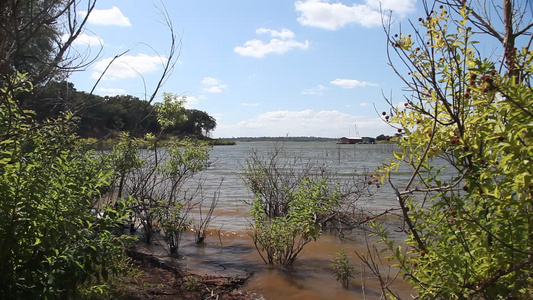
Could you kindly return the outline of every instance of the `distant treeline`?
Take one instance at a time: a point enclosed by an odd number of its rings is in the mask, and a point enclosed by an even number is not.
[[[221,138],[221,140],[229,140],[239,142],[265,141],[274,141],[287,142],[291,141],[296,142],[305,142],[328,141],[338,141],[338,138],[330,138],[306,136],[302,136],[300,137],[243,137]],[[377,141],[388,141],[391,137],[387,135],[381,134],[375,138],[369,137],[362,137],[364,143],[373,143]],[[397,134],[392,137],[402,137],[402,134]]]
[[[221,140],[230,140],[238,142],[264,141],[281,141],[285,142],[290,141],[299,142],[303,142],[326,141],[335,141],[339,139],[334,138],[312,137],[238,137],[236,138],[224,138]]]
[[[147,133],[160,134],[161,128],[157,120],[157,114],[153,104],[130,95],[106,96],[100,96],[81,91],[77,91],[71,82],[61,81],[63,82],[51,82],[41,88],[37,88],[30,94],[22,95],[22,108],[34,111],[37,119],[42,121],[55,118],[64,111],[72,111],[78,119],[79,124],[77,133],[84,138],[106,138],[115,136],[118,131],[125,131],[139,137]],[[216,126],[216,120],[205,112],[194,109],[186,109],[187,120],[171,128],[165,130],[165,135],[206,137]]]

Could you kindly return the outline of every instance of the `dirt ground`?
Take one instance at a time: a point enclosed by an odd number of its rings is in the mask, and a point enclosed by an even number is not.
[[[132,276],[125,276],[121,278],[119,283],[120,291],[119,299],[202,299],[236,300],[250,299],[248,293],[240,289],[246,282],[247,278],[237,278],[206,276],[200,276],[181,269],[170,261],[161,259],[152,255],[138,251],[134,249],[130,249],[127,254],[132,258],[133,267]]]

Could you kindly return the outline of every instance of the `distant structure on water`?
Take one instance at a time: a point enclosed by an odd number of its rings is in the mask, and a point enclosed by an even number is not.
[[[371,144],[375,143],[375,139],[374,138],[366,137],[360,137],[356,124],[354,124],[355,130],[356,135],[352,137],[341,137],[337,143],[338,144]]]
[[[338,144],[375,144],[376,139],[371,137],[341,137],[337,143]]]
[[[359,144],[363,143],[363,139],[360,137],[341,137],[339,140],[338,144]]]

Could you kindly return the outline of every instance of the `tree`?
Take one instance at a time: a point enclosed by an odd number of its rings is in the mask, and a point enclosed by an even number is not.
[[[9,87],[18,87],[11,91],[5,84],[2,89],[5,93],[0,96],[0,134],[2,145],[0,154],[0,240],[0,292],[6,299],[39,298],[76,298],[82,284],[101,283],[121,271],[120,265],[124,258],[123,247],[127,239],[113,234],[114,227],[121,217],[120,209],[111,210],[105,205],[99,205],[99,199],[107,189],[112,171],[108,168],[105,156],[98,156],[77,146],[76,138],[73,134],[74,127],[68,114],[42,124],[37,123],[28,111],[23,115],[14,108],[18,105],[14,98],[15,94],[32,85],[21,75],[12,79]]]
[[[82,66],[88,62],[79,60],[77,65],[72,64],[80,57],[72,56],[69,50],[73,42],[82,32],[89,15],[94,8],[96,1],[92,0],[85,2],[84,8],[87,13],[82,16],[78,11],[81,6],[81,2],[70,0],[52,0],[48,1],[30,0],[12,0],[0,2],[0,41],[0,71],[2,75],[16,76],[16,73],[29,73],[35,86],[40,86],[47,83],[47,81],[59,75],[63,75]]]
[[[85,1],[87,14],[79,20],[77,10],[82,2],[58,0],[43,1],[33,0],[0,1],[0,177],[0,294],[7,299],[43,298],[78,299],[84,288],[98,286],[97,290],[102,290],[112,277],[121,273],[126,265],[124,248],[128,239],[116,230],[126,212],[127,202],[118,201],[114,207],[110,207],[110,203],[101,201],[104,192],[114,189],[110,186],[114,172],[111,157],[90,152],[74,135],[76,128],[74,113],[82,112],[87,102],[79,102],[72,106],[63,106],[46,120],[39,120],[33,111],[24,108],[22,99],[47,84],[52,79],[79,66],[70,64],[77,58],[69,55],[69,48],[82,29],[96,1]],[[161,79],[150,99],[154,99],[173,63],[175,37],[172,35],[172,48]],[[51,85],[49,90],[61,90]],[[58,92],[58,99],[64,99]]]
[[[390,27],[386,28],[391,48],[399,57],[405,69],[391,61],[394,70],[404,81],[411,93],[405,107],[391,106],[390,124],[405,133],[399,141],[400,152],[395,153],[395,159],[381,169],[382,181],[389,180],[399,166],[405,164],[413,170],[410,179],[403,185],[391,181],[401,213],[405,242],[398,245],[390,236],[385,224],[375,223],[374,227],[405,277],[424,299],[459,299],[472,298],[495,299],[524,299],[533,297],[532,265],[533,261],[533,149],[533,92],[531,88],[533,53],[529,48],[533,23],[526,7],[517,1],[503,0],[502,8],[492,2],[473,5],[468,1],[437,1],[431,5],[425,3],[426,14],[413,29],[412,34],[390,32]],[[478,51],[477,38],[487,40],[483,35],[493,36],[501,45],[500,56],[485,57]],[[362,257],[376,274],[380,274],[368,254]],[[523,34],[530,40],[523,39],[520,50],[516,48]],[[384,285],[383,290],[393,295],[388,286]],[[499,19],[502,26],[495,25]],[[488,18],[493,14],[500,17]]]
[[[175,124],[167,128],[166,131],[168,134],[181,135],[201,137],[207,137],[210,131],[214,130],[216,126],[216,120],[206,112],[195,109],[184,109],[184,111],[186,118]],[[186,96],[182,99],[186,102]]]
[[[200,136],[204,136],[205,131],[205,136],[216,127],[216,120],[211,116],[206,113],[206,112],[194,109],[189,109],[185,111],[187,115],[187,120],[179,127],[184,133],[196,135]]]

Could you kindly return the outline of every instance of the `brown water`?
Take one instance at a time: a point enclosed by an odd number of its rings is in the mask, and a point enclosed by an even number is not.
[[[355,252],[366,253],[366,244],[361,231],[354,234],[353,241],[342,241],[337,237],[325,234],[318,240],[307,245],[301,256],[290,269],[266,266],[258,254],[248,233],[250,219],[246,202],[252,199],[242,180],[241,173],[246,159],[254,150],[264,154],[273,148],[273,142],[249,142],[234,146],[214,147],[211,153],[212,166],[200,175],[206,195],[210,195],[221,183],[220,200],[211,223],[205,246],[197,246],[191,233],[185,233],[179,251],[182,256],[180,262],[187,268],[199,274],[230,276],[243,276],[254,273],[244,289],[256,298],[277,299],[380,299],[381,292],[377,278],[372,274],[359,262]],[[338,173],[340,177],[356,174],[369,174],[390,156],[396,145],[338,145],[332,142],[311,142],[309,143],[283,143],[284,153],[288,156],[300,156],[303,160],[319,161]],[[335,279],[331,261],[342,248],[346,251],[354,267],[354,277],[350,282],[350,287],[347,291]],[[394,206],[394,196],[390,188],[384,186],[373,196],[360,200],[359,206],[378,213]],[[404,298],[410,298],[411,290],[399,277],[392,286]],[[408,172],[398,172],[395,179],[401,182],[407,181]],[[146,249],[161,254],[165,253],[162,247],[152,245]],[[390,269],[385,258],[381,266],[385,271]],[[393,276],[395,271],[391,269]]]

